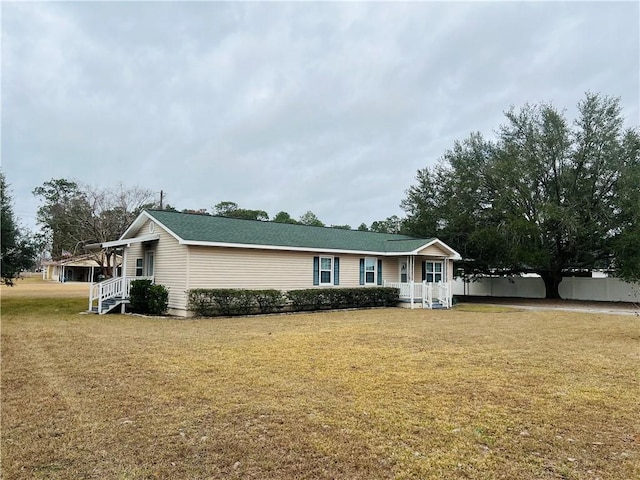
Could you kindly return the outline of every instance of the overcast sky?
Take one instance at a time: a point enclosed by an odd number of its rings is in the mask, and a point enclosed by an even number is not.
[[[121,183],[166,193],[165,201],[179,209],[209,209],[219,201],[235,201],[240,207],[266,210],[271,217],[283,209],[296,218],[311,209],[325,224],[366,224],[402,212],[399,206],[418,169],[434,164],[446,150],[476,130],[491,138],[510,106],[551,101],[573,119],[576,105],[588,90],[620,98],[629,126],[639,125],[640,23],[639,2],[591,3],[456,2],[374,3],[80,2],[46,3],[2,2],[2,166],[14,198],[14,211],[25,226],[33,228],[39,201],[30,192],[52,178],[65,178],[96,186]]]

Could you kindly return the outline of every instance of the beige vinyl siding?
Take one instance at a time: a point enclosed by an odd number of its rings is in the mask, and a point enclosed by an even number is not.
[[[418,255],[426,256],[439,257],[448,257],[449,253],[436,244],[434,244],[419,251],[418,250]]]
[[[452,260],[446,260],[447,264],[447,282],[452,282],[454,277],[454,261]]]
[[[387,257],[382,259],[382,272],[383,286],[385,282],[399,282],[399,262],[398,258],[393,257],[391,258]]]
[[[126,269],[126,276],[136,276],[136,259],[140,258],[144,258],[143,247],[141,243],[135,243],[130,246],[127,250]]]
[[[252,289],[271,288],[285,290],[313,288],[313,256],[326,256],[314,253],[269,250],[259,250],[236,248],[223,248],[191,246],[190,254],[189,288],[239,288]],[[340,287],[359,287],[359,268],[361,255],[340,254],[342,255],[325,254],[327,256],[340,258]],[[383,259],[383,276],[389,275],[388,279],[397,277],[397,263],[392,259]]]
[[[146,260],[145,255],[147,251],[154,251],[154,283],[165,286],[169,292],[168,306],[170,310],[186,310],[187,263],[188,259],[188,248],[184,245],[180,245],[178,241],[161,227],[156,224],[154,233],[160,234],[160,240],[148,243],[137,243],[130,246],[127,253],[127,275],[136,276],[136,258],[142,258],[146,268]],[[134,236],[140,236],[149,234],[148,226],[150,222],[149,219]]]

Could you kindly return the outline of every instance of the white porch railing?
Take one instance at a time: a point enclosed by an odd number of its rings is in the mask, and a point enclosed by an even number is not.
[[[97,313],[102,315],[103,309],[103,303],[110,299],[115,298],[128,299],[130,294],[131,282],[135,280],[149,280],[153,281],[153,277],[131,276],[125,277],[117,277],[105,280],[98,283],[91,283],[90,287],[89,302],[89,312],[94,308],[94,302],[97,302]]]
[[[452,305],[452,292],[450,283],[438,282],[428,282],[424,281],[420,283],[412,282],[405,283],[395,282],[384,282],[385,286],[399,289],[399,296],[401,300],[410,302],[412,309],[417,301],[421,304],[422,308],[433,308],[433,303],[439,303],[445,308],[450,308]]]

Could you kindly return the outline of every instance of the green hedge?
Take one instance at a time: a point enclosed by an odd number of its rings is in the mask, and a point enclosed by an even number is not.
[[[364,288],[334,288],[294,290],[284,293],[277,290],[206,289],[193,289],[188,291],[188,309],[200,316],[221,316],[246,315],[256,313],[270,313],[286,311],[305,311],[353,308],[396,306],[399,300],[399,292],[397,288],[379,287],[368,287]]]
[[[142,280],[133,280],[131,284],[129,297],[130,301],[130,306],[135,312],[147,314],[160,315],[166,312],[168,307],[168,290],[163,285],[153,284],[151,280],[144,279]]]
[[[277,290],[252,290],[230,289],[193,289],[188,291],[188,309],[202,316],[212,316],[221,315],[225,316],[238,315],[245,315],[255,313],[270,313],[281,311],[286,301],[284,294]]]
[[[396,306],[399,300],[399,291],[397,288],[381,287],[367,287],[365,288],[334,288],[316,289],[294,290],[287,292],[287,297],[290,301],[292,310],[297,311],[302,311],[347,308],[382,307]]]

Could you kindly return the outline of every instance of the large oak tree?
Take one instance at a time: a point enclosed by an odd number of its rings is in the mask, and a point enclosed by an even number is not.
[[[580,270],[607,268],[630,280],[640,280],[640,136],[637,128],[625,128],[619,99],[588,93],[578,106],[578,116],[571,124],[563,113],[550,104],[529,105],[506,112],[506,123],[497,130],[495,140],[489,140],[476,133],[454,144],[437,165],[417,172],[417,184],[410,187],[402,205],[408,216],[403,225],[406,232],[421,236],[437,236],[462,253],[466,274],[535,272],[544,280],[547,298],[558,298],[562,276]]]

